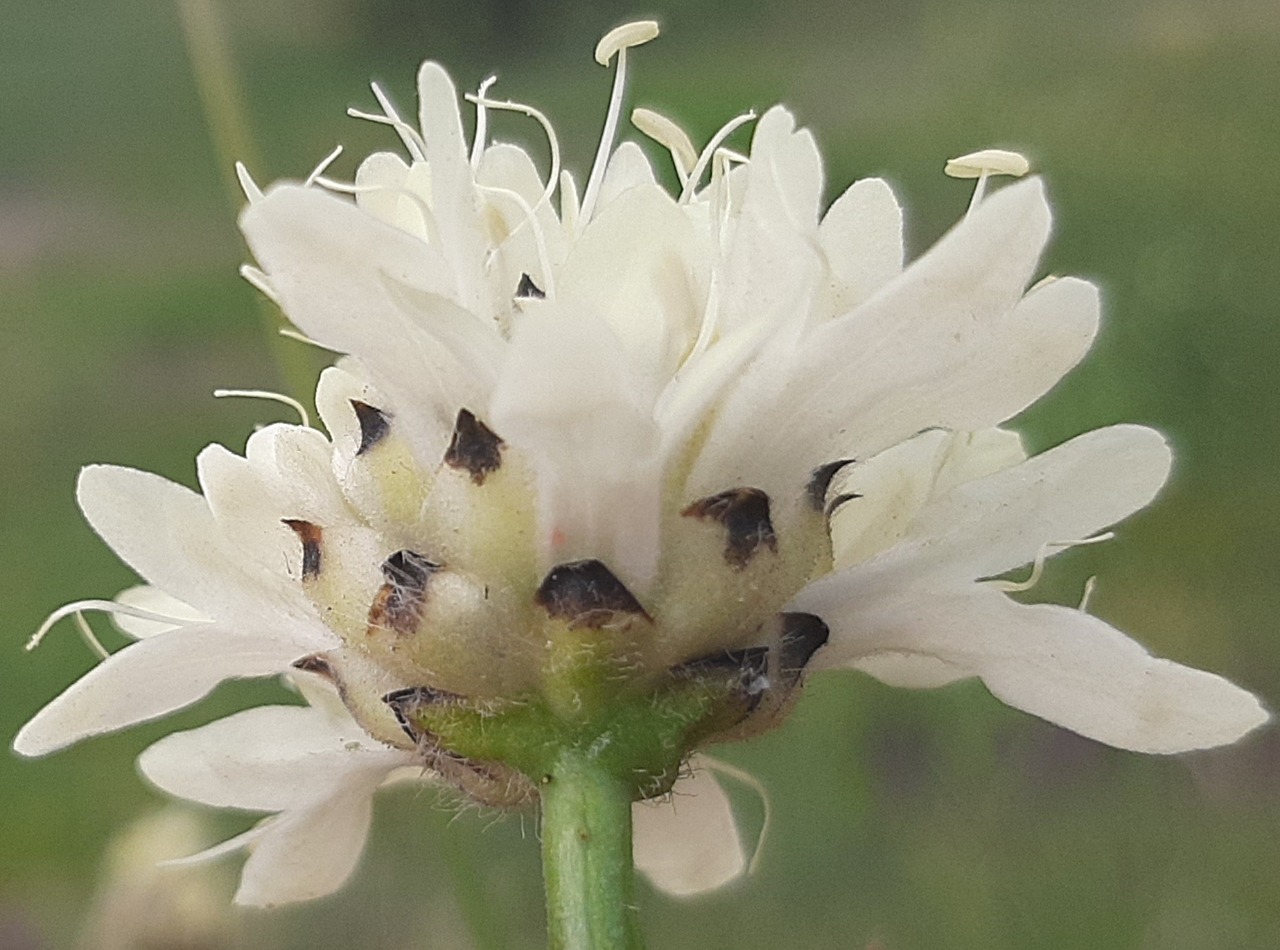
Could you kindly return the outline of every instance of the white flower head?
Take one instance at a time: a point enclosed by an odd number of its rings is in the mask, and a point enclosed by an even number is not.
[[[977,676],[1004,702],[1116,747],[1167,753],[1232,742],[1268,718],[1255,698],[1221,678],[1154,658],[1107,623],[1074,608],[1016,603],[988,579],[1094,535],[1152,501],[1168,475],[1171,454],[1160,434],[1134,425],[1099,430],[1029,460],[1017,436],[997,427],[1038,399],[1086,354],[1098,326],[1097,289],[1073,277],[1032,285],[1051,221],[1042,183],[1033,177],[975,199],[963,222],[904,269],[900,207],[883,180],[857,181],[822,213],[823,165],[812,135],[782,106],[732,119],[700,149],[674,122],[648,109],[631,114],[636,127],[668,148],[680,182],[676,196],[662,188],[637,144],[616,145],[629,50],[658,34],[648,21],[613,30],[596,51],[617,77],[598,153],[581,196],[541,111],[492,97],[490,79],[472,96],[478,134],[467,143],[453,80],[434,62],[420,68],[418,125],[405,121],[375,86],[380,113],[360,114],[393,127],[405,151],[371,154],[347,185],[320,176],[259,190],[248,177],[242,227],[258,264],[245,272],[311,340],[346,355],[322,375],[315,401],[328,435],[304,425],[272,425],[252,435],[243,458],[215,444],[197,460],[203,496],[143,472],[97,465],[82,473],[78,500],[94,528],[149,583],[112,603],[80,602],[55,615],[106,606],[138,641],[109,657],[26,724],[14,747],[31,756],[184,707],[227,678],[289,674],[303,684],[311,706],[258,708],[159,742],[142,756],[142,770],[162,788],[195,801],[274,813],[233,845],[251,849],[239,899],[261,904],[312,897],[340,886],[360,855],[374,791],[392,777],[445,782],[485,805],[516,808],[537,798],[536,776],[490,736],[542,716],[570,724],[632,696],[682,717],[673,759],[638,770],[636,799],[666,796],[697,745],[753,735],[781,721],[810,671],[853,667],[897,685],[929,686]],[[684,895],[731,880],[747,866],[722,790],[702,771],[680,781],[670,804],[637,810],[637,861],[659,886]],[[544,173],[522,148],[487,141],[487,114],[497,108],[527,115],[549,135],[551,164]],[[1024,174],[1013,153],[981,152],[957,161],[960,175]],[[733,132],[754,121],[748,150],[725,146]]]

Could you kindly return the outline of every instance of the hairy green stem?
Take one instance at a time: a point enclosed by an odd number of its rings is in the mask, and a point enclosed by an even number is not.
[[[551,770],[541,777],[542,843],[550,950],[642,950],[635,911],[631,816],[632,786],[600,761],[596,744],[587,748],[567,747],[560,751]]]

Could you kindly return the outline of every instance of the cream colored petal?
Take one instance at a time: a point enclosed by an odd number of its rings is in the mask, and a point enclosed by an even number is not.
[[[747,860],[728,797],[709,769],[699,769],[691,776],[677,782],[669,799],[636,803],[632,808],[634,832],[634,857],[636,866],[657,889],[676,897],[689,897],[719,888],[739,877],[747,870]]]
[[[597,205],[597,213],[631,189],[642,186],[656,186],[656,179],[648,159],[643,150],[635,142],[623,142],[613,153],[606,168]]]
[[[999,574],[1032,561],[1046,542],[1083,540],[1150,504],[1168,477],[1173,456],[1164,438],[1154,430],[1134,425],[1119,425],[1087,433],[1018,465],[979,479],[969,481],[944,494],[923,509],[908,532],[904,548],[894,556],[915,561],[918,571],[936,571],[969,580]]]
[[[24,756],[41,756],[85,738],[156,718],[200,700],[225,679],[274,675],[285,671],[296,658],[321,647],[317,644],[304,645],[291,640],[243,633],[215,625],[199,625],[179,629],[131,644],[108,657],[41,710],[18,732],[13,749]]]
[[[967,591],[899,590],[896,611],[883,610],[870,625],[855,611],[824,618],[833,623],[833,637],[852,636],[863,642],[862,655],[902,654],[926,657],[981,679],[1000,701],[1108,745],[1147,753],[1168,754],[1229,744],[1268,721],[1269,715],[1253,695],[1218,676],[1151,656],[1138,644],[1102,620],[1075,609],[1051,605],[1020,605],[991,588],[972,588]]]
[[[844,313],[861,303],[899,274],[903,267],[903,231],[902,212],[890,187],[881,179],[864,179],[853,184],[834,202],[823,218],[819,227],[819,241],[832,272],[831,316]]]
[[[494,311],[484,277],[483,266],[488,247],[479,218],[479,204],[462,128],[457,91],[446,71],[436,62],[424,62],[418,74],[420,120],[431,177],[432,206],[440,232],[440,248],[457,278],[458,304],[476,314],[487,315]]]
[[[238,624],[245,631],[270,631],[272,635],[307,640],[315,629],[314,613],[298,586],[245,560],[244,555],[223,537],[203,497],[151,473],[112,466],[90,466],[82,471],[77,488],[78,501],[89,522],[119,556],[149,582],[206,615]]]
[[[935,426],[980,430],[1019,411],[1053,385],[1087,350],[1097,323],[1097,293],[1084,282],[1059,280],[1018,301],[1048,233],[1049,214],[1039,182],[1033,180],[1005,189],[988,200],[931,251],[849,316],[819,325],[798,345],[784,336],[763,350],[721,409],[691,477],[693,495],[735,484],[754,484],[779,497],[796,497],[813,467],[838,457],[867,457],[923,429]]]
[[[372,799],[375,788],[365,781],[356,781],[332,796],[310,803],[307,807],[291,809],[269,822],[251,845],[252,851],[243,869],[240,886],[233,900],[240,905],[268,907],[322,897],[339,889],[353,873],[362,853],[372,819]]]
[[[623,343],[594,315],[562,306],[545,306],[524,314],[513,335],[511,355],[494,397],[491,413],[494,431],[529,458],[538,482],[540,532],[536,547],[543,552],[544,570],[557,563],[584,558],[601,559],[638,597],[653,577],[658,556],[658,431],[653,416],[653,389],[628,361]]]
[[[263,706],[246,710],[196,729],[167,736],[146,749],[138,759],[139,767],[148,779],[168,793],[207,805],[259,811],[283,811],[342,785],[350,775],[371,770],[385,772],[408,761],[406,753],[391,750],[369,738],[348,714],[340,720],[310,706]]]
[[[560,277],[558,291],[561,301],[586,308],[605,321],[627,350],[632,363],[656,382],[669,379],[694,342],[701,318],[707,277],[692,224],[673,200],[658,186],[636,186],[595,214],[570,253]]]
[[[308,188],[277,187],[242,216],[241,228],[276,289],[286,313],[303,331],[326,345],[357,356],[372,381],[392,401],[425,465],[433,468],[446,448],[458,406],[485,398],[485,370],[449,345],[457,340],[455,305],[460,296],[451,269],[431,246],[374,219],[348,203]],[[406,288],[430,298],[452,300],[437,324],[434,311],[424,311],[403,292]],[[497,332],[480,317],[471,317],[476,334]]]

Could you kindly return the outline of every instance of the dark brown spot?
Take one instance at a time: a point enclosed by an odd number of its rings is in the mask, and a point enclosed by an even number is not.
[[[426,735],[416,721],[416,715],[425,708],[456,705],[462,702],[463,698],[457,694],[424,686],[396,689],[383,696],[383,702],[390,706],[397,720],[408,737],[416,743],[421,743]]]
[[[621,581],[600,560],[590,559],[558,565],[550,571],[535,594],[535,602],[546,609],[550,617],[566,620],[574,627],[602,628],[619,614],[639,615],[649,619],[648,614]]]
[[[516,298],[533,299],[545,299],[546,293],[535,284],[530,275],[526,272],[521,274],[515,294]]]
[[[745,704],[744,714],[748,714],[756,709],[769,686],[768,675],[769,647],[760,646],[720,652],[685,662],[673,668],[670,672],[673,676],[700,679],[710,679],[721,676],[731,681],[732,687]]]
[[[718,522],[726,529],[725,561],[738,570],[744,569],[762,546],[777,553],[777,540],[770,518],[770,503],[766,493],[756,488],[735,488],[694,502],[681,512],[683,516]]]
[[[352,399],[350,402],[356,414],[361,432],[360,444],[356,451],[357,456],[364,454],[385,438],[390,432],[390,417],[381,410],[359,400]]]
[[[295,532],[302,544],[302,576],[305,581],[317,577],[322,567],[322,528],[308,521],[297,519],[283,519],[283,523]]]
[[[445,463],[453,468],[468,471],[474,484],[481,485],[489,474],[497,470],[502,463],[501,450],[506,443],[466,408],[459,410],[451,441],[444,458]]]
[[[316,674],[331,682],[336,682],[336,674],[328,658],[324,654],[318,653],[303,657],[293,662],[292,667],[301,671]]]
[[[830,518],[841,506],[850,501],[864,497],[859,493],[848,492],[842,493],[833,498],[826,506],[825,517]]]
[[[817,616],[806,613],[793,612],[779,614],[782,626],[779,649],[779,673],[786,678],[796,678],[818,649],[827,643],[830,633],[828,626]]]
[[[441,566],[412,551],[403,550],[394,554],[384,562],[381,569],[387,581],[379,590],[370,609],[368,621],[371,632],[376,629],[389,629],[401,636],[408,636],[416,632],[425,602],[430,576],[440,570]]]
[[[834,478],[839,471],[856,460],[850,459],[841,459],[824,464],[813,470],[807,488],[807,495],[811,506],[815,511],[820,512],[824,510],[826,495]]]

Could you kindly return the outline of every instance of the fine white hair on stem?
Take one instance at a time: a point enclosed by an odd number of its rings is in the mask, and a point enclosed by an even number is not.
[[[334,161],[342,154],[343,146],[337,145],[312,171],[303,184],[307,187],[313,186]]]
[[[516,112],[532,118],[540,124],[547,138],[550,155],[550,167],[542,195],[537,204],[549,201],[555,190],[560,179],[561,163],[561,155],[559,143],[552,124],[545,114],[532,106],[508,100],[494,100],[483,97],[485,86],[481,86],[481,95],[465,94],[466,100],[491,109]],[[478,163],[473,160],[473,165]]]
[[[465,98],[476,106],[476,117],[475,132],[470,157],[470,161],[473,171],[478,168],[486,146],[487,134],[487,107],[489,103],[486,99],[487,90],[497,81],[497,75],[491,75],[480,83],[476,94],[467,94]]]
[[[1048,556],[1070,548],[1094,544],[1111,540],[1115,537],[1114,532],[1108,531],[1085,539],[1066,541],[1049,541],[1041,545],[1033,562],[1032,569],[1028,577],[1020,582],[1001,580],[994,580],[988,583],[1005,593],[1022,592],[1030,590],[1039,582],[1043,574],[1045,563]]]
[[[109,600],[89,599],[72,602],[57,609],[45,620],[27,642],[24,649],[31,651],[37,648],[51,629],[60,621],[69,616],[80,614],[84,611],[95,611],[121,615],[178,627],[192,622]]]
[[[288,406],[296,411],[300,417],[302,426],[311,428],[309,416],[304,406],[297,400],[287,395],[270,391],[249,389],[224,389],[220,388],[213,391],[214,398],[240,397],[260,399],[277,402]]]
[[[477,185],[477,191],[510,200],[519,208],[523,215],[524,221],[509,233],[506,240],[510,240],[527,224],[532,230],[544,282],[541,289],[550,297],[555,297],[554,278],[542,228],[537,221],[535,211],[519,193],[509,189],[491,186]]]
[[[749,772],[722,760],[701,754],[697,759],[708,768],[735,780],[751,789],[760,798],[764,812],[763,821],[747,869],[747,874],[755,874],[772,824],[773,816],[772,800],[767,788],[761,781]]]
[[[712,158],[726,139],[740,127],[757,119],[756,113],[752,110],[735,117],[724,125],[711,139],[701,152],[696,163],[691,171],[678,200],[683,203],[691,199]]]

